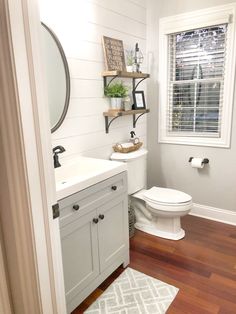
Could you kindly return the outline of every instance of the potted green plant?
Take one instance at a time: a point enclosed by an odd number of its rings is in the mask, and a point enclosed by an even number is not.
[[[114,110],[122,110],[122,99],[128,95],[128,87],[124,85],[122,81],[120,82],[116,82],[109,85],[105,87],[105,96],[109,97],[110,99],[111,109]]]
[[[132,50],[126,50],[126,68],[127,72],[131,72],[133,71],[134,57],[134,51]]]

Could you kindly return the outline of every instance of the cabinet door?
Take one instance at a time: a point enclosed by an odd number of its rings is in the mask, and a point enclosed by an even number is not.
[[[99,272],[98,250],[97,243],[97,224],[93,223],[93,218],[97,217],[95,210],[84,216],[68,224],[61,228],[61,235],[62,251],[64,275],[66,295],[66,301],[69,302],[96,277],[98,276]]]
[[[124,251],[128,249],[128,212],[127,195],[122,195],[114,199],[102,207],[97,210],[98,216],[100,217],[98,225],[99,252],[100,268],[101,272],[114,262],[118,256],[124,253]]]

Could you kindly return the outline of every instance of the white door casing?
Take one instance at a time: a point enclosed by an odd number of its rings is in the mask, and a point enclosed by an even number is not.
[[[16,99],[6,99],[1,105],[2,158],[5,176],[5,194],[3,202],[9,200],[8,211],[2,210],[1,214],[4,219],[4,226],[3,235],[7,252],[9,277],[13,278],[13,268],[10,262],[15,253],[15,262],[19,271],[16,275],[19,282],[10,281],[10,289],[18,292],[12,295],[15,313],[51,313],[62,314],[66,313],[59,227],[58,219],[53,220],[51,207],[56,201],[55,185],[52,162],[50,129],[48,112],[44,95],[43,76],[43,69],[40,52],[40,23],[37,5],[36,1],[22,0],[5,0],[1,10],[8,17],[8,39],[11,45],[12,73],[5,69],[5,83],[0,84],[6,95],[14,95]],[[13,80],[15,84],[9,85],[8,78]],[[12,234],[7,229],[11,228]]]

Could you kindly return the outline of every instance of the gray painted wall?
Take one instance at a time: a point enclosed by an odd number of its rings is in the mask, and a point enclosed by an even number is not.
[[[148,0],[147,21],[148,21],[147,36],[147,51],[149,51],[151,78],[148,83],[148,103],[151,110],[148,119],[148,147],[149,151],[148,164],[148,185],[153,187],[153,185],[178,189],[191,194],[195,203],[236,211],[236,111],[234,107],[231,146],[229,149],[183,145],[159,144],[157,138],[158,130],[157,126],[158,106],[158,83],[157,79],[158,73],[158,26],[159,18],[195,10],[230,3],[234,1],[220,0],[168,0],[164,1]],[[210,159],[210,164],[202,170],[193,169],[188,162],[190,156],[201,157],[206,157]]]

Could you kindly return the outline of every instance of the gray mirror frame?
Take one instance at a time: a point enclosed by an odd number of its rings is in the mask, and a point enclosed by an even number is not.
[[[67,113],[69,105],[70,95],[70,86],[71,88],[70,79],[70,75],[68,63],[62,46],[58,38],[55,34],[47,25],[42,22],[41,23],[41,24],[50,34],[54,40],[59,50],[63,63],[65,72],[66,82],[66,94],[64,108],[61,116],[58,122],[51,129],[51,133],[55,132],[61,125],[63,122]]]

